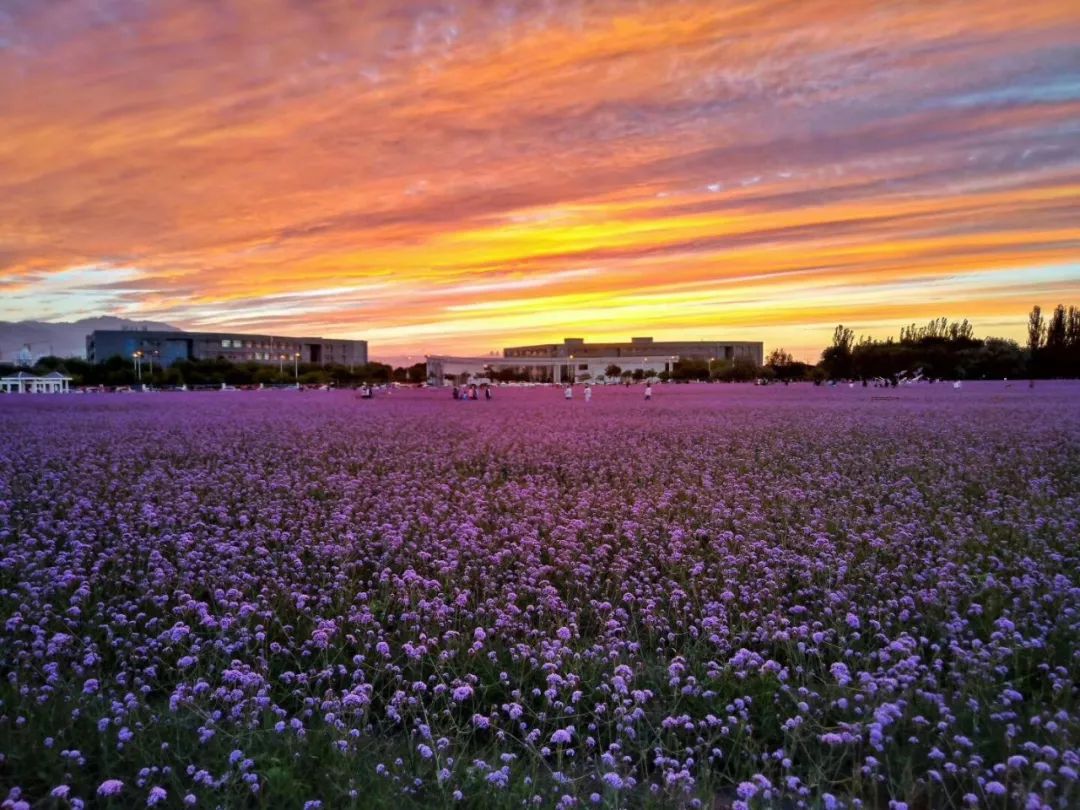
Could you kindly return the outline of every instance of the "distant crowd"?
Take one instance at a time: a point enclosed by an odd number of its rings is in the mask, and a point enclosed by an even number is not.
[[[453,399],[466,401],[471,400],[479,400],[481,397],[480,390],[483,389],[483,398],[490,401],[493,397],[492,388],[489,384],[480,385],[472,383],[467,386],[463,386],[453,385],[452,394]]]
[[[472,383],[461,386],[454,384],[451,393],[453,399],[465,401],[482,399],[489,400],[493,399],[492,385],[485,383],[481,384]],[[583,398],[586,403],[590,403],[593,395],[593,385],[585,383],[583,393]],[[571,383],[564,386],[563,395],[565,400],[569,401],[574,398],[574,388]],[[646,382],[644,389],[644,398],[647,402],[652,399],[653,391],[653,386],[651,382]],[[630,387],[630,382],[626,381],[625,387]]]

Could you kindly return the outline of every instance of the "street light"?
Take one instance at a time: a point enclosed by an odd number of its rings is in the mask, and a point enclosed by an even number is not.
[[[133,353],[133,364],[136,372],[137,380],[141,382],[141,365],[142,351],[137,351]]]
[[[283,375],[283,362],[285,358],[285,354],[279,354],[279,377]]]
[[[298,364],[300,356],[299,352],[294,353],[294,376],[298,382]]]

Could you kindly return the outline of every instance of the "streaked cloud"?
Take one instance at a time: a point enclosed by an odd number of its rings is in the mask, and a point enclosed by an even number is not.
[[[80,316],[104,311],[195,327],[275,330],[371,338],[375,355],[486,351],[517,341],[639,334],[758,337],[811,356],[840,321],[880,332],[934,316],[971,317],[984,330],[1019,337],[1030,305],[1080,300],[1080,50],[1080,8],[1051,0],[864,4],[829,2],[429,2],[88,2],[12,3],[0,8],[0,318]]]

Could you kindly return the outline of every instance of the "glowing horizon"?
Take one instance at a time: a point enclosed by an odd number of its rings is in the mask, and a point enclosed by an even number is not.
[[[1022,339],[1030,306],[1080,303],[1080,6],[1042,0],[1020,5],[995,0],[860,7],[838,2],[516,2],[272,3],[225,2],[211,6],[164,0],[156,3],[21,4],[0,11],[0,319],[67,319],[103,314],[163,321],[191,329],[317,334],[368,339],[373,357],[488,353],[508,345],[586,339],[668,338],[761,340],[813,360],[839,321],[870,335],[897,334],[901,325],[940,316],[971,319],[978,334]]]

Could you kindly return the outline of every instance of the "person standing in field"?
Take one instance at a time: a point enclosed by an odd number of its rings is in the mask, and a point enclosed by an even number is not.
[[[586,385],[583,396],[586,403],[590,403],[592,396],[592,390],[591,386]]]
[[[652,385],[650,382],[646,382],[645,389],[645,400],[650,402],[652,394]]]
[[[565,388],[564,393],[564,398],[567,400],[571,400],[573,396],[572,386],[568,384]]]

